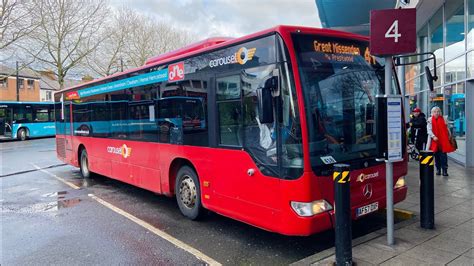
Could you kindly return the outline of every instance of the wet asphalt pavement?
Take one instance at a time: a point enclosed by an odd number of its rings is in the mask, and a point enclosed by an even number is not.
[[[88,194],[92,194],[177,239],[224,265],[246,264],[261,265],[287,265],[334,246],[334,234],[332,230],[308,237],[291,237],[274,234],[216,214],[210,213],[200,221],[189,221],[181,215],[174,198],[169,198],[104,177],[98,177],[88,180],[81,179],[77,168],[65,165],[56,159],[54,138],[0,143],[1,224],[1,232],[0,261],[2,265],[47,264],[143,264],[188,265],[205,264],[204,260],[166,240],[147,229],[102,205]],[[353,223],[353,237],[356,238],[384,227],[386,222],[382,215],[372,215]],[[73,188],[58,179],[63,179],[75,185],[78,189]],[[40,171],[34,165],[45,169]]]

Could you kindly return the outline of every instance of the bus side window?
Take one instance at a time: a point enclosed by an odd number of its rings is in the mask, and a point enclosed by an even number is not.
[[[38,106],[34,108],[33,113],[33,121],[36,122],[48,122],[49,120],[49,114],[47,105],[46,107],[44,107]]]
[[[217,106],[218,110],[219,136],[220,143],[221,145],[242,147],[242,124],[241,89],[241,84],[240,75],[231,76],[219,78],[216,79]]]

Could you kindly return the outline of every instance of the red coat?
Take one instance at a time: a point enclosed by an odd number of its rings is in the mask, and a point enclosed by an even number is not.
[[[433,152],[441,151],[444,153],[448,153],[456,151],[455,150],[455,149],[451,144],[449,140],[449,135],[450,137],[446,123],[443,117],[439,115],[436,119],[433,115],[430,119],[430,121],[432,125],[432,132],[438,139],[437,141],[431,140],[430,150],[435,151]]]

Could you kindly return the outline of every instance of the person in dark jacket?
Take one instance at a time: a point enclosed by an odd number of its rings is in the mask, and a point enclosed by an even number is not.
[[[414,143],[416,147],[419,151],[424,150],[424,146],[427,140],[427,122],[425,114],[421,112],[421,111],[417,106],[413,111],[413,116],[410,121],[411,127],[410,135],[412,143]]]

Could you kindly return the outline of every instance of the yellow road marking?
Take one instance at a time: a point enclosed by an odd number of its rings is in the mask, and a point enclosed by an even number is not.
[[[50,172],[44,169],[41,169],[40,167],[33,163],[31,163],[35,168],[44,173],[48,174],[48,175],[53,177],[63,183],[74,189],[80,189],[80,187],[58,176],[53,173]]]
[[[177,239],[166,233],[156,228],[150,224],[117,207],[96,196],[92,194],[88,194],[88,196],[95,200],[99,203],[113,211],[125,217],[148,230],[162,238],[173,244],[177,247],[192,254],[197,258],[205,262],[210,265],[223,265],[204,254],[198,250]]]
[[[93,199],[97,202],[115,212],[127,218],[137,224],[150,231],[156,235],[162,238],[171,243],[177,247],[193,255],[197,258],[205,262],[210,265],[223,265],[196,249],[160,230],[148,223],[119,208],[104,200],[92,194],[88,194],[89,197]],[[81,188],[68,181],[46,170],[42,169],[35,164],[31,163],[34,167],[40,171],[45,173],[53,177],[63,183],[74,189],[79,189]]]

